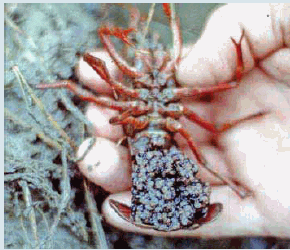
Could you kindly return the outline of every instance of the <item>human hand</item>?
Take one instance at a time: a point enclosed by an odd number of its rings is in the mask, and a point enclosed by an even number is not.
[[[238,88],[215,94],[213,100],[206,102],[192,99],[182,100],[185,105],[206,119],[218,124],[244,117],[262,111],[269,110],[273,113],[256,120],[247,121],[216,137],[202,128],[181,118],[180,121],[189,132],[199,147],[210,166],[216,171],[227,177],[233,178],[252,192],[252,196],[242,200],[230,189],[201,168],[199,174],[200,180],[209,182],[212,186],[211,203],[221,202],[225,208],[217,219],[195,230],[182,230],[170,232],[163,232],[137,227],[121,219],[108,204],[109,198],[130,205],[131,197],[129,190],[131,185],[129,151],[124,147],[115,144],[123,135],[121,126],[113,126],[108,123],[110,117],[117,115],[116,111],[90,105],[87,110],[87,117],[94,123],[95,129],[92,133],[97,139],[96,143],[80,164],[81,171],[92,181],[113,193],[103,204],[103,214],[109,223],[123,230],[161,236],[193,236],[212,237],[249,235],[254,236],[271,236],[288,237],[290,233],[290,201],[288,191],[290,187],[289,177],[290,141],[290,89],[290,21],[290,4],[230,4],[217,10],[211,18],[202,37],[190,50],[185,50],[186,58],[181,62],[178,72],[178,81],[185,86],[193,86],[197,84],[214,84],[231,80],[236,72],[235,50],[230,40],[231,36],[238,40],[241,33],[241,28],[245,28],[245,38],[242,43],[242,48],[245,67],[245,74]],[[94,74],[93,81],[99,93],[112,94],[110,87]],[[117,70],[106,53],[98,52],[97,56],[104,59],[112,75],[116,75]],[[177,134],[175,138],[183,152],[191,157],[187,143]],[[80,64],[80,76],[88,85],[88,73],[82,64]],[[89,141],[84,141],[79,150],[79,155],[87,146]],[[214,138],[215,146],[211,143]]]

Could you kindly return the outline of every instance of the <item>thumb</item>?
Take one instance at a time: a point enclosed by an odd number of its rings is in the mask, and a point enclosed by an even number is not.
[[[222,186],[224,187],[216,187],[212,188],[211,203],[223,203],[223,210],[216,220],[203,225],[197,229],[193,230],[182,230],[166,232],[159,231],[138,227],[122,219],[109,204],[109,200],[112,199],[127,205],[130,206],[131,202],[131,192],[124,192],[110,195],[103,204],[102,209],[103,214],[107,222],[116,227],[126,231],[151,235],[157,236],[170,237],[207,237],[214,238],[224,236],[222,237],[249,235],[256,236],[268,235],[267,230],[265,230],[265,222],[263,217],[259,213],[255,206],[252,198],[241,200],[230,188]]]

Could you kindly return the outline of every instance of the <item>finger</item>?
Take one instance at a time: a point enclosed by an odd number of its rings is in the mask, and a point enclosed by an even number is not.
[[[241,200],[227,187],[214,187],[212,190],[211,199],[211,203],[222,203],[224,207],[223,210],[216,220],[203,225],[199,228],[194,230],[181,230],[168,232],[164,232],[138,227],[122,219],[110,206],[108,200],[113,199],[130,206],[131,200],[131,196],[130,192],[126,192],[110,195],[103,204],[102,211],[107,222],[116,227],[126,231],[151,235],[157,236],[174,237],[208,237],[212,238],[250,235],[253,236],[268,236],[268,234],[264,218],[259,213],[252,199]]]
[[[224,123],[229,120],[234,120],[247,117],[249,115],[269,110],[275,111],[279,110],[283,113],[289,110],[289,92],[286,87],[282,85],[279,81],[267,76],[258,69],[256,69],[245,76],[238,89],[234,90],[229,90],[223,93],[219,93],[217,98],[213,102],[214,109],[215,123],[220,124]],[[288,97],[286,96],[288,91]]]
[[[109,119],[115,116],[119,115],[119,112],[111,109],[98,106],[96,106],[93,104],[89,104],[86,110],[85,114],[88,120],[92,122],[93,126],[92,127],[88,132],[94,137],[102,137],[107,138],[115,142],[119,142],[117,141],[124,136],[123,129],[121,125],[114,125],[110,124]]]
[[[290,66],[289,60],[290,56],[290,49],[289,47],[287,48],[283,48],[275,52],[271,55],[261,62],[260,66],[269,77],[270,75],[272,79],[276,79],[278,82],[275,84],[283,83],[283,85],[290,86],[290,76],[289,78]]]
[[[93,90],[97,93],[113,96],[113,93],[111,88],[108,83],[107,83],[93,70],[91,66],[81,58],[78,66],[76,69],[76,73],[80,82],[84,85]],[[115,79],[117,78],[118,73],[118,69],[116,65],[111,58],[108,53],[102,50],[95,50],[97,51],[89,52],[89,54],[90,54],[101,59],[105,62],[107,68],[111,76]]]
[[[256,119],[243,122],[242,123],[220,135],[218,142],[218,146],[223,156],[231,176],[240,182],[244,186],[249,188],[249,190],[253,190],[253,186],[249,186],[248,180],[250,176],[248,175],[247,170],[247,162],[245,162],[243,157],[244,153],[240,151],[239,143],[239,139],[244,137],[242,136],[248,132],[246,131],[255,131],[258,135],[260,132],[258,129],[261,125],[271,121],[270,119],[270,115],[266,115]],[[247,143],[251,150],[251,154],[255,154],[255,151],[259,151],[259,148],[254,149],[251,147],[253,138],[246,137]],[[258,141],[262,139],[258,137],[254,139]],[[263,140],[262,143],[266,143]]]
[[[215,11],[206,27],[206,30],[200,39],[193,47],[186,57],[181,63],[178,72],[178,77],[182,84],[213,83],[231,80],[235,74],[236,66],[236,54],[234,46],[230,39],[231,36],[237,40],[241,35],[241,29],[245,28],[245,38],[242,42],[242,49],[246,73],[255,66],[254,60],[261,60],[274,51],[282,48],[284,43],[289,44],[289,30],[290,23],[288,18],[289,14],[289,5],[285,4],[229,4]],[[260,22],[256,22],[257,18]],[[275,27],[283,27],[278,29]]]
[[[290,210],[290,202],[288,192],[290,190],[289,175],[290,143],[290,133],[289,124],[284,124],[277,115],[274,113],[269,115],[259,123],[247,128],[243,128],[234,138],[229,140],[227,137],[233,137],[229,134],[222,138],[221,142],[224,142],[225,153],[230,163],[236,167],[233,170],[241,181],[243,185],[247,186],[252,192],[257,202],[257,206],[261,213],[268,218],[269,222],[272,226],[272,230],[279,232],[289,232]]]
[[[234,177],[228,166],[228,162],[225,159],[225,155],[215,146],[201,146],[199,148],[207,163],[207,167],[208,167],[212,170],[217,173],[222,177],[224,177],[230,179],[234,178]],[[212,185],[227,185],[223,181],[211,173],[205,168],[204,169],[203,165],[199,165],[199,172],[197,173],[197,177],[200,178],[203,182],[207,182],[211,184]]]
[[[130,160],[129,156],[128,151],[125,147],[118,145],[104,138],[96,138],[96,140],[90,149],[91,139],[88,139],[83,142],[79,148],[77,156],[83,158],[78,164],[80,171],[92,182],[103,187],[107,191],[112,193],[127,190],[131,187],[131,175]]]
[[[197,143],[209,143],[212,139],[212,132],[209,131],[203,128],[203,127],[192,121],[190,121],[185,117],[184,116],[179,119],[179,121],[182,125],[190,134],[193,140]],[[182,101],[182,104],[187,108],[194,112],[200,117],[205,120],[209,122],[213,122],[213,111],[212,113],[213,106],[211,103],[197,102],[186,102]]]
[[[245,81],[249,80],[249,84],[241,84],[239,88],[240,93],[220,93],[218,101],[214,103],[218,108],[215,116],[217,124],[221,124],[228,120],[236,120],[263,111],[270,111],[272,115],[268,115],[242,122],[233,128],[222,134],[217,141],[217,145],[221,150],[225,160],[233,177],[239,180],[244,180],[241,182],[245,185],[248,185],[247,177],[249,178],[247,166],[248,165],[244,158],[241,160],[240,156],[250,155],[257,151],[261,152],[261,146],[254,148],[252,142],[254,138],[249,137],[244,137],[243,134],[247,135],[247,131],[255,131],[256,134],[260,134],[266,132],[260,129],[261,124],[269,124],[273,123],[273,116],[276,116],[274,124],[284,126],[290,123],[290,105],[287,97],[283,91],[273,86],[273,81],[260,74],[256,71],[252,71],[246,78]],[[246,139],[250,150],[251,151],[246,154],[240,151],[240,144],[236,142],[241,138]],[[267,144],[261,137],[257,137],[257,143],[260,141]],[[275,152],[275,140],[271,151]],[[272,134],[271,129],[267,133]],[[250,83],[255,81],[255,85]],[[253,189],[252,185],[249,189]]]

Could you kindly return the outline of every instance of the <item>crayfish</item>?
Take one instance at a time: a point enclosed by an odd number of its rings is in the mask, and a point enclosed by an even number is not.
[[[110,119],[110,124],[123,125],[132,161],[132,203],[131,207],[111,199],[109,204],[123,219],[141,227],[151,228],[161,231],[171,231],[185,228],[194,229],[205,223],[214,220],[222,210],[222,203],[211,204],[209,199],[210,195],[210,186],[196,177],[198,170],[198,165],[207,169],[232,187],[241,196],[245,195],[228,179],[222,177],[210,169],[195,143],[188,132],[183,128],[178,119],[183,116],[207,130],[217,134],[231,128],[241,122],[262,115],[259,113],[240,120],[234,121],[218,126],[205,120],[179,102],[182,98],[228,90],[237,87],[244,71],[241,43],[244,36],[244,29],[238,42],[231,38],[236,50],[237,65],[236,72],[236,84],[225,82],[214,85],[198,87],[181,87],[176,79],[175,72],[181,60],[182,44],[182,37],[178,18],[175,13],[173,4],[163,4],[164,12],[169,21],[173,36],[174,54],[170,55],[158,41],[157,36],[148,34],[144,30],[145,24],[140,22],[140,16],[137,9],[132,8],[132,20],[128,29],[103,25],[98,31],[100,39],[105,49],[123,74],[130,87],[112,78],[107,69],[104,61],[87,53],[83,54],[84,59],[113,90],[115,99],[100,97],[80,87],[73,81],[62,81],[51,84],[39,84],[37,88],[66,88],[84,100],[100,106],[120,111],[119,115]],[[116,50],[110,36],[115,36],[127,45],[134,65],[129,64]],[[190,159],[181,152],[173,138],[175,133],[180,133],[186,140],[196,159]]]

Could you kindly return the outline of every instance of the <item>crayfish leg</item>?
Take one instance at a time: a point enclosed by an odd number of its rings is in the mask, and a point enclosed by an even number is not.
[[[41,89],[60,88],[64,88],[69,90],[83,100],[86,101],[93,103],[100,106],[109,108],[114,110],[123,111],[129,108],[130,104],[128,106],[128,103],[115,101],[109,98],[100,97],[96,97],[95,95],[88,91],[80,87],[74,82],[70,80],[62,80],[64,81],[60,81],[50,84],[44,84],[46,83],[36,85],[36,88]]]
[[[131,88],[129,88],[123,85],[123,84],[116,81],[111,77],[104,61],[99,58],[93,56],[88,53],[85,53],[83,57],[85,62],[86,62],[97,72],[99,76],[109,84],[114,91],[116,91],[121,94],[134,98],[139,98],[141,94],[137,91]]]
[[[236,50],[236,67],[235,78],[236,82],[229,81],[223,82],[217,83],[219,84],[204,86],[198,86],[190,88],[191,87],[178,88],[174,89],[173,92],[172,96],[172,100],[177,99],[181,99],[185,97],[192,97],[197,95],[208,94],[214,93],[227,90],[228,89],[236,88],[238,87],[244,73],[244,66],[242,50],[242,41],[244,37],[246,31],[242,30],[242,33],[240,38],[238,42],[233,38],[232,37],[230,38],[234,45]]]
[[[169,62],[164,70],[164,72],[166,72],[176,68],[179,63],[181,58],[182,44],[182,38],[180,26],[180,22],[178,18],[175,13],[174,3],[162,3],[164,12],[168,18],[170,23],[171,28],[173,35],[173,41],[174,55],[173,60]]]
[[[237,63],[236,76],[238,83],[241,79],[244,71],[244,66],[242,54],[241,43],[245,33],[245,31],[243,28],[242,33],[242,34],[240,38],[239,42],[236,42],[234,38],[231,37],[231,39],[233,43],[235,46],[237,55],[236,59]]]
[[[128,34],[134,30],[133,28],[132,28],[125,30],[117,27],[111,28],[104,26],[99,29],[98,32],[100,38],[102,43],[118,67],[124,74],[134,78],[145,76],[143,72],[139,72],[136,68],[130,66],[119,54],[115,49],[115,47],[111,40],[110,41],[110,36],[114,36],[120,39],[124,42],[130,45],[131,45],[130,40],[129,42]]]

